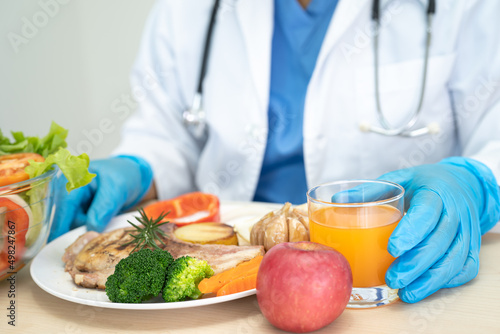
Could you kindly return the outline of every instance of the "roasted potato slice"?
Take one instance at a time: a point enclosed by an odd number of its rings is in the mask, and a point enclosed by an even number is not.
[[[207,223],[199,223],[186,225],[176,229],[174,233],[177,238],[184,241],[199,244],[215,244],[234,245],[238,245],[238,239],[233,227],[226,224],[214,222],[209,222]]]

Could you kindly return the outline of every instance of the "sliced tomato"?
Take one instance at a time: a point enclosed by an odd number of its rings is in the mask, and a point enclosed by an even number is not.
[[[168,200],[156,202],[145,207],[144,210],[147,216],[151,218],[157,218],[163,213],[170,213],[161,221],[169,221],[179,226],[195,223],[204,222],[220,222],[220,205],[218,197],[214,195],[200,192],[193,192]]]
[[[26,234],[28,231],[30,218],[26,210],[20,205],[6,197],[0,197],[0,223],[2,226],[2,245],[0,249],[0,271],[4,270],[8,267],[14,268],[17,267],[17,263],[22,257],[25,251]]]
[[[25,167],[29,165],[29,160],[33,160],[39,162],[45,161],[41,155],[34,153],[15,153],[17,154],[0,155],[0,187],[3,186],[23,181],[28,179],[29,175],[24,171]]]

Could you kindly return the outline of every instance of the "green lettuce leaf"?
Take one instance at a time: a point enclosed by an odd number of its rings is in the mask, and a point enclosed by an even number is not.
[[[91,182],[91,181],[96,175],[88,172],[89,160],[88,155],[84,153],[78,156],[73,156],[66,148],[59,147],[58,151],[47,156],[44,162],[36,162],[30,159],[30,164],[25,169],[31,178],[39,176],[52,169],[52,165],[57,165],[66,177],[68,181],[66,188],[68,192],[85,185]]]
[[[45,157],[56,152],[59,148],[63,148],[67,147],[66,138],[68,134],[68,130],[65,129],[54,122],[52,122],[49,132],[45,137],[40,140],[40,145],[37,150],[37,153]]]
[[[42,138],[31,136],[26,136],[21,132],[11,131],[13,142],[0,131],[0,155],[6,154],[23,153],[36,153],[41,155],[45,158],[45,162],[36,162],[32,160],[25,170],[31,178],[39,176],[52,169],[54,165],[57,165],[66,177],[68,181],[66,188],[68,192],[89,183],[95,175],[88,172],[89,158],[85,153],[78,156],[74,156],[65,148],[67,147],[66,138],[68,134],[68,130],[62,127],[53,121],[48,134]]]
[[[11,132],[14,141],[12,143],[9,138],[3,135],[0,130],[0,155],[4,154],[25,153],[36,153],[41,155],[45,158],[49,155],[55,152],[62,147],[67,147],[66,139],[68,131],[54,122],[52,122],[49,132],[46,136],[42,138],[32,136],[27,138],[22,132]]]

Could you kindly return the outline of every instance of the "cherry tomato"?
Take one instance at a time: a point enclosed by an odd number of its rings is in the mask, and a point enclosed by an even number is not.
[[[25,251],[26,234],[29,227],[29,216],[26,210],[20,205],[11,200],[7,197],[0,197],[0,216],[4,220],[0,220],[0,224],[3,225],[2,230],[2,242],[3,244],[0,249],[0,272],[11,266],[12,268],[17,267],[17,263],[21,258]]]
[[[0,187],[3,186],[23,181],[29,179],[29,175],[23,169],[29,164],[29,160],[33,160],[39,162],[45,161],[41,155],[34,153],[15,153],[17,154],[0,155]]]
[[[153,218],[157,218],[163,213],[170,213],[161,221],[169,221],[179,226],[195,223],[204,222],[220,222],[220,207],[219,200],[217,196],[200,192],[192,192],[169,200],[161,201],[151,204],[145,207],[144,210],[147,216]]]

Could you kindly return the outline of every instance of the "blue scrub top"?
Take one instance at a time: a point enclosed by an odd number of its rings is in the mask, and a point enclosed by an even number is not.
[[[270,94],[268,114],[268,123],[269,129],[265,154],[262,168],[254,199],[258,201],[282,203],[287,201],[296,204],[305,203],[307,189],[303,153],[303,117],[305,98],[309,82],[312,75],[323,40],[338,0],[312,0],[305,10],[297,0],[275,0],[274,27],[272,46]]]

